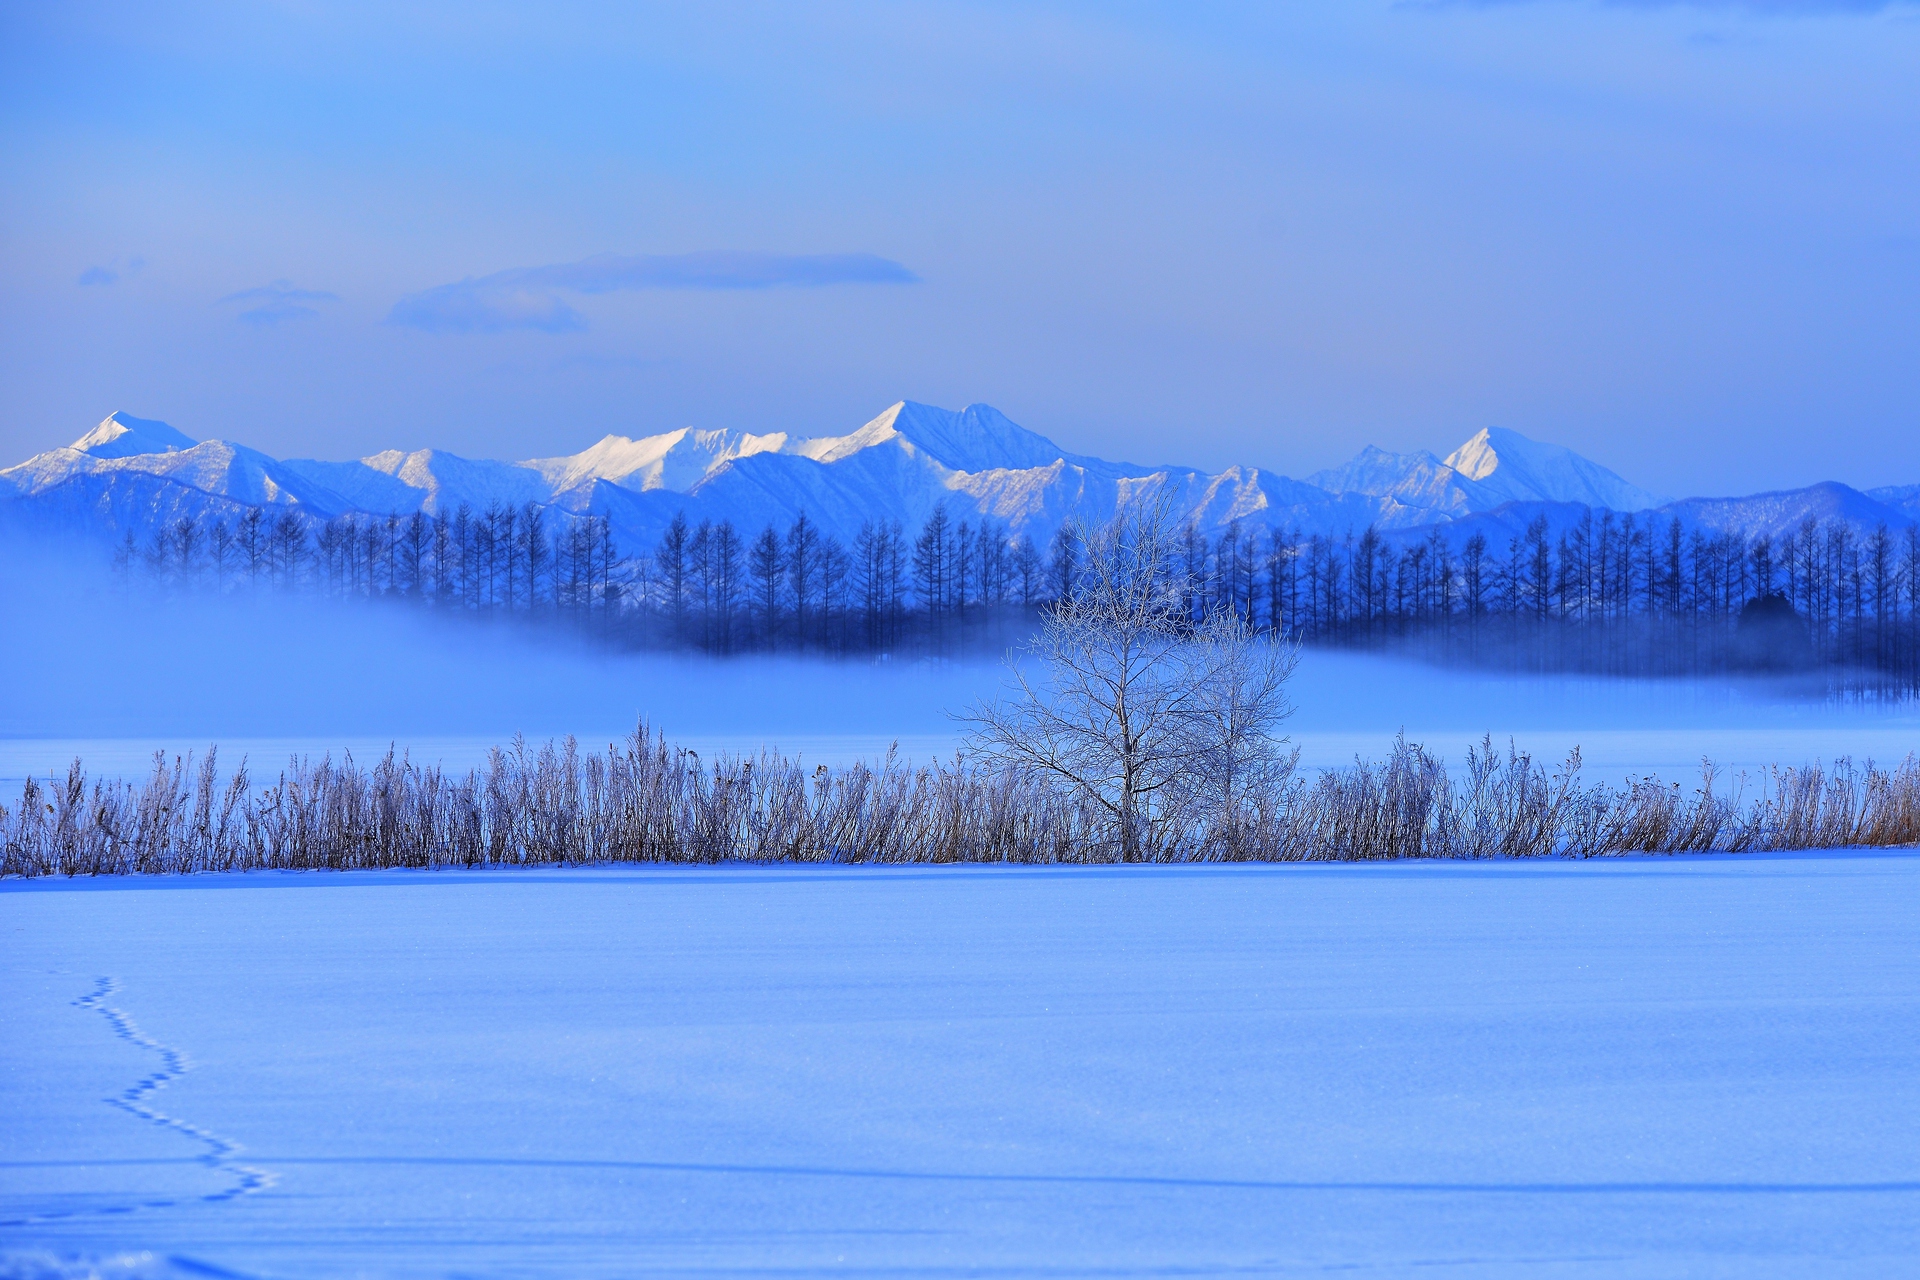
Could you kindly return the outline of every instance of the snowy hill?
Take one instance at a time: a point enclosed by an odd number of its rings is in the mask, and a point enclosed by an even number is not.
[[[162,522],[232,514],[250,506],[287,506],[327,516],[352,508],[345,500],[295,469],[257,451],[222,441],[196,442],[165,423],[115,413],[68,447],[55,449],[0,472],[0,494],[11,489],[13,524],[79,530],[144,530]]]
[[[1836,521],[1863,532],[1883,523],[1893,529],[1915,522],[1915,515],[1842,484],[1823,482],[1800,489],[1768,492],[1737,498],[1689,498],[1661,507],[1661,513],[1679,518],[1683,527],[1722,532],[1738,532],[1750,538],[1764,536],[1778,539],[1798,532],[1808,519],[1822,525]]]
[[[1920,521],[1920,484],[1879,487],[1865,492],[1865,496],[1898,512],[1908,519]]]
[[[826,531],[850,539],[864,521],[898,521],[912,529],[943,503],[958,520],[992,519],[1040,541],[1073,516],[1102,519],[1122,503],[1152,492],[1170,492],[1178,508],[1211,533],[1235,521],[1339,537],[1371,525],[1404,537],[1443,524],[1457,541],[1479,528],[1500,543],[1539,513],[1561,526],[1589,508],[1677,515],[1689,526],[1779,532],[1807,517],[1905,525],[1920,514],[1920,488],[1879,490],[1880,500],[1837,485],[1743,499],[1694,499],[1662,507],[1654,496],[1576,453],[1499,428],[1482,431],[1443,459],[1427,451],[1399,454],[1369,447],[1344,466],[1299,480],[1243,465],[1215,473],[1174,466],[1148,467],[1073,454],[984,404],[953,411],[902,400],[846,435],[808,436],[685,428],[638,439],[610,433],[576,454],[514,462],[468,459],[439,449],[390,450],[351,461],[281,460],[227,441],[196,441],[165,423],[115,413],[77,440],[0,471],[0,498],[10,525],[79,533],[142,536],[164,522],[233,518],[250,506],[270,506],[316,522],[355,512],[381,516],[536,503],[560,519],[590,513],[605,517],[628,549],[649,546],[673,518],[729,520],[745,532],[788,523],[803,511]]]
[[[1837,482],[1823,482],[1803,488],[1729,498],[1688,498],[1635,514],[1642,528],[1650,518],[1662,533],[1677,519],[1684,533],[1736,533],[1750,540],[1765,537],[1777,542],[1798,535],[1809,518],[1824,530],[1830,523],[1846,525],[1861,536],[1883,524],[1893,531],[1920,522],[1920,513],[1906,512]],[[1385,529],[1387,542],[1403,543],[1439,533],[1456,552],[1475,536],[1481,536],[1496,555],[1505,554],[1513,541],[1522,538],[1531,522],[1544,519],[1549,541],[1574,532],[1591,519],[1597,535],[1598,524],[1609,509],[1573,502],[1511,502],[1489,510],[1426,526]]]

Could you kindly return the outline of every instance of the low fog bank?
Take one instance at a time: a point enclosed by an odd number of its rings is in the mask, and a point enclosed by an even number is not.
[[[1296,727],[1312,730],[1419,724],[1434,729],[1505,731],[1586,727],[1610,729],[1839,727],[1904,721],[1920,725],[1920,705],[1909,701],[1834,701],[1804,682],[1756,677],[1624,678],[1572,674],[1520,675],[1483,668],[1446,668],[1422,661],[1346,651],[1310,649],[1303,654],[1299,678],[1293,686]]]
[[[344,607],[288,601],[142,604],[106,596],[81,609],[39,609],[0,640],[0,662],[24,674],[0,708],[0,732],[8,736],[369,736],[625,734],[641,716],[670,733],[944,732],[944,709],[993,684],[993,667],[771,658],[727,660],[607,651],[558,631],[410,616],[400,606]]]
[[[1484,735],[1557,764],[1579,747],[1585,775],[1613,779],[1651,774],[1689,783],[1698,776],[1703,756],[1732,773],[1848,756],[1891,763],[1920,750],[1920,706],[1911,701],[1834,702],[1793,681],[1750,678],[1650,680],[1557,675],[1532,677],[1439,668],[1419,662],[1340,652],[1310,651],[1304,655],[1292,690],[1298,710],[1288,726],[1306,764],[1325,769],[1383,755],[1385,741],[1401,730],[1454,764]]]
[[[762,658],[727,660],[611,651],[555,627],[480,623],[415,613],[402,604],[342,605],[290,597],[154,600],[124,592],[98,574],[33,552],[5,556],[0,588],[18,606],[0,636],[0,661],[12,675],[0,704],[0,779],[62,766],[83,746],[91,768],[115,772],[142,767],[153,749],[201,749],[211,741],[264,762],[293,751],[414,749],[416,757],[460,762],[520,732],[533,739],[573,734],[588,742],[619,739],[642,718],[685,744],[735,747],[763,742],[806,754],[883,751],[893,738],[922,751],[948,748],[953,728],[945,712],[992,690],[1000,677],[991,661],[967,665]]]
[[[179,753],[219,742],[226,761],[246,753],[260,770],[292,754],[351,751],[362,760],[394,743],[421,759],[462,767],[519,732],[534,740],[570,734],[599,745],[626,735],[640,718],[703,753],[770,746],[829,764],[882,754],[893,741],[915,759],[953,751],[962,734],[948,714],[1003,686],[1004,669],[989,659],[945,663],[703,657],[608,652],[557,629],[471,623],[413,613],[401,604],[346,606],[296,598],[147,600],[39,551],[15,551],[0,572],[11,620],[0,632],[0,660],[12,677],[0,706],[0,783],[63,768],[77,754],[97,773],[139,773],[155,748]],[[1307,651],[1291,691],[1299,710],[1287,727],[1310,768],[1381,757],[1399,730],[1455,763],[1485,734],[1556,762],[1579,745],[1590,776],[1654,773],[1691,780],[1704,754],[1732,771],[1848,755],[1892,761],[1920,748],[1920,717],[1911,703],[1841,706],[1768,681],[1642,681],[1571,677],[1518,677],[1347,653]]]

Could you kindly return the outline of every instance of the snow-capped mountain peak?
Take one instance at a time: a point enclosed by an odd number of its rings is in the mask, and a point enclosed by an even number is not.
[[[1333,493],[1358,493],[1387,498],[1410,507],[1428,509],[1442,515],[1462,513],[1474,509],[1472,486],[1463,483],[1463,477],[1427,450],[1401,454],[1369,445],[1342,467],[1321,471],[1306,478],[1308,482]]]
[[[198,443],[165,422],[140,418],[116,411],[71,445],[72,450],[100,458],[119,458],[147,454],[175,452],[189,449]]]
[[[248,506],[286,507],[310,523],[352,513],[381,517],[538,506],[562,521],[591,513],[606,518],[622,547],[645,548],[679,514],[749,530],[783,526],[803,512],[823,529],[850,541],[868,521],[917,526],[937,505],[951,505],[955,520],[986,519],[1042,542],[1064,519],[1102,519],[1143,492],[1170,493],[1185,518],[1212,532],[1239,522],[1334,537],[1369,526],[1392,533],[1443,526],[1513,532],[1546,509],[1645,511],[1660,500],[1572,451],[1496,427],[1480,432],[1443,460],[1424,450],[1398,454],[1370,446],[1345,465],[1299,481],[1245,466],[1212,473],[1189,467],[1146,468],[1069,453],[985,404],[951,411],[902,400],[848,434],[815,436],[685,428],[636,439],[611,432],[576,454],[517,462],[469,459],[439,449],[391,450],[350,461],[280,460],[219,439],[197,443],[166,424],[115,413],[71,446],[54,448],[0,472],[0,520],[140,536],[179,519],[233,519]],[[1905,524],[1920,512],[1920,490],[1886,490],[1869,499],[1839,485],[1814,490],[1668,508],[1683,520],[1712,527],[1784,528],[1808,517]]]
[[[1507,428],[1485,428],[1447,456],[1444,463],[1500,501],[1572,502],[1627,512],[1645,510],[1662,504],[1663,499],[1632,484],[1606,468],[1562,446],[1538,442]]]
[[[637,439],[610,434],[580,453],[558,458],[532,460],[519,464],[539,472],[555,492],[563,492],[594,481],[603,481],[637,491],[663,489],[685,494],[721,465],[733,459],[782,449],[788,440],[785,433],[756,434],[738,431],[682,429]]]
[[[1480,480],[1489,476],[1498,468],[1500,460],[1493,438],[1494,429],[1488,428],[1482,430],[1447,456],[1443,462],[1471,480]],[[1511,434],[1502,429],[1501,435]]]
[[[958,412],[901,400],[846,437],[819,437],[798,443],[791,451],[830,464],[865,449],[898,440],[951,471],[970,473],[1049,466],[1069,455],[1052,441],[1015,423],[990,405],[973,404]]]
[[[1564,447],[1534,441],[1515,431],[1495,427],[1480,431],[1443,460],[1424,450],[1398,454],[1369,445],[1344,466],[1315,473],[1307,480],[1333,494],[1365,494],[1385,499],[1432,519],[1448,519],[1493,510],[1507,503],[1574,503],[1629,512],[1650,509],[1665,501]]]

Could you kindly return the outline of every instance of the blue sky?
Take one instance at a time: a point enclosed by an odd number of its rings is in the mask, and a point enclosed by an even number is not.
[[[954,406],[985,400],[1072,449],[1145,462],[1250,463],[1302,475],[1373,444],[1444,451],[1487,424],[1566,444],[1664,492],[1742,492],[1832,478],[1863,486],[1920,479],[1920,6],[1902,3],[1535,3],[685,5],[288,3],[240,5],[5,4],[0,61],[0,458],[24,458],[120,408],[285,455],[334,457],[427,444],[474,456],[538,456],[679,426],[844,432],[900,397]]]

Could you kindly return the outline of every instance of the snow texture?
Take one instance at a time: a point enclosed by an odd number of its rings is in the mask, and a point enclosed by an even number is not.
[[[0,988],[1,1275],[382,1277],[754,1274],[1017,1275],[1150,1274],[1801,1277],[1910,1275],[1920,1238],[1920,857],[1835,854],[1568,863],[1006,871],[1000,869],[284,875],[0,886],[7,978]]]

